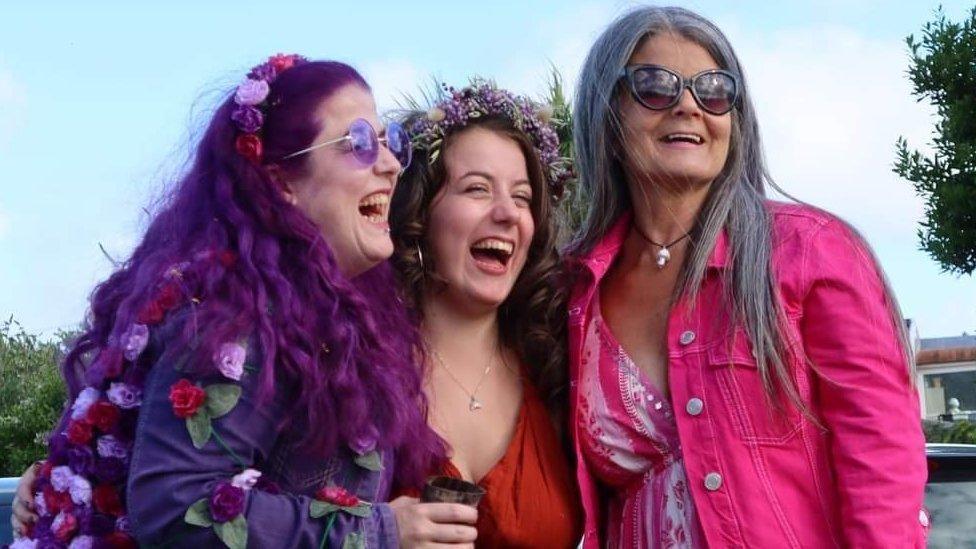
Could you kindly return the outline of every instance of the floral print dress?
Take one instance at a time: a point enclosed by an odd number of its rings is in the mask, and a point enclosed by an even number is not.
[[[580,410],[583,422],[580,432],[581,446],[588,466],[612,494],[608,500],[605,537],[608,547],[647,548],[696,548],[705,546],[703,534],[687,483],[673,411],[670,404],[639,369],[616,340],[600,314],[599,292],[595,292],[583,349]]]

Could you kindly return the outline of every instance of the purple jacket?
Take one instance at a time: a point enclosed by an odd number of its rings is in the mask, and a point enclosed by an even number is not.
[[[784,358],[794,375],[802,399],[819,420],[819,426],[792,409],[785,421],[769,411],[752,349],[742,327],[732,325],[722,291],[730,262],[727,238],[721,235],[712,251],[705,279],[696,300],[676,303],[670,314],[667,332],[670,392],[689,484],[709,547],[833,548],[838,547],[924,547],[926,519],[921,510],[927,474],[919,405],[887,306],[880,276],[865,248],[842,223],[814,208],[769,202],[773,228],[772,264],[778,293],[785,310],[787,335],[791,349]],[[572,428],[577,461],[577,474],[585,511],[584,548],[600,547],[600,497],[597,482],[581,453],[578,432],[580,428],[578,379],[591,297],[617,255],[631,226],[630,214],[621,218],[589,255],[581,259],[581,275],[571,295],[569,317]]]
[[[322,486],[334,484],[343,487],[364,501],[372,502],[368,516],[362,518],[343,512],[336,512],[325,547],[341,547],[348,533],[360,533],[367,547],[397,547],[397,531],[394,517],[388,504],[393,473],[392,452],[384,451],[380,454],[384,468],[375,472],[355,464],[356,455],[348,448],[325,458],[303,454],[295,449],[296,435],[279,428],[288,395],[282,390],[267,404],[258,404],[256,397],[256,375],[246,375],[241,379],[242,394],[236,405],[228,414],[213,420],[214,435],[201,450],[193,447],[185,420],[175,416],[169,397],[170,387],[185,375],[169,364],[155,363],[146,381],[143,402],[136,432],[126,497],[131,530],[142,546],[164,544],[168,547],[222,547],[213,529],[186,524],[184,515],[191,504],[209,495],[216,482],[229,479],[246,467],[263,472],[262,480],[274,481],[280,488],[279,494],[257,488],[247,491],[244,506],[249,547],[267,548],[286,547],[320,547],[330,516],[311,518],[309,509],[313,494]],[[198,380],[205,386],[211,383],[228,383],[227,378]],[[232,451],[245,465],[241,466],[228,450]],[[146,351],[158,351],[157,344]],[[248,363],[260,363],[249,356]]]

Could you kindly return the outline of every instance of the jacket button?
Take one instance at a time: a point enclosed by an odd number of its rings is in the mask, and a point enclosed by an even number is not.
[[[715,472],[711,472],[706,475],[704,479],[704,484],[706,489],[710,491],[715,491],[719,489],[722,484],[722,477],[719,473]]]
[[[687,345],[691,343],[695,340],[696,334],[692,331],[688,330],[683,332],[679,337],[679,341],[681,345]]]
[[[693,416],[699,415],[703,410],[704,404],[702,400],[696,397],[689,400],[686,405],[686,409],[687,413]]]

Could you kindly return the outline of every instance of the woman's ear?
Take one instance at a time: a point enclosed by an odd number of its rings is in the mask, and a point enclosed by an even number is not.
[[[297,205],[297,198],[292,185],[285,176],[284,171],[278,164],[268,164],[264,166],[269,179],[282,194],[286,201],[292,205]]]

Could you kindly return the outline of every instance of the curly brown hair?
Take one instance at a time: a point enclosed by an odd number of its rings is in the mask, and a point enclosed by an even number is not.
[[[394,193],[390,208],[391,235],[395,246],[393,262],[401,282],[405,300],[422,319],[421,295],[430,285],[438,283],[433,254],[427,252],[426,239],[432,201],[447,180],[447,169],[444,162],[445,152],[459,136],[473,127],[488,130],[515,141],[523,153],[533,193],[530,208],[535,225],[535,231],[524,266],[509,295],[499,307],[499,333],[504,345],[514,350],[526,368],[528,376],[557,420],[564,416],[566,400],[565,391],[567,376],[566,335],[566,309],[567,295],[564,272],[557,248],[561,224],[557,209],[551,199],[543,168],[530,138],[503,116],[489,116],[469,123],[464,127],[447,135],[440,147],[441,153],[431,162],[427,150],[416,150],[411,164],[402,175]],[[403,125],[411,128],[411,121],[425,113],[410,113]]]

